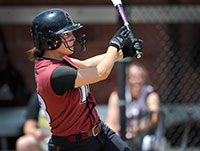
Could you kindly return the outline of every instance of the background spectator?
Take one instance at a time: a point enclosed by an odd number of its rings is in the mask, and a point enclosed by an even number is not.
[[[40,108],[38,99],[36,93],[34,93],[29,102],[27,108],[27,112],[26,121],[24,125],[23,131],[25,135],[24,135],[20,137],[19,138],[16,143],[16,150],[19,151],[29,151],[27,150],[34,151],[48,151],[48,147],[47,142],[48,144],[49,136],[51,135],[49,125],[44,113],[42,109]]]
[[[145,135],[149,134],[154,134],[158,120],[159,102],[159,96],[154,90],[152,86],[146,84],[148,76],[147,70],[145,68],[142,64],[134,63],[133,63],[128,66],[126,73],[127,77],[127,84],[125,92],[126,110],[127,125],[126,134],[126,138],[129,139],[133,140],[134,144],[133,145],[134,148],[141,148],[142,139],[143,139]],[[120,132],[120,128],[119,123],[120,113],[119,98],[118,91],[113,91],[110,96],[109,98],[108,105],[108,113],[106,122],[108,126],[110,126],[115,132],[119,134]],[[151,141],[153,140],[148,139],[144,139],[148,141],[148,143],[144,142],[146,146]],[[137,147],[137,144],[139,144],[139,147]]]

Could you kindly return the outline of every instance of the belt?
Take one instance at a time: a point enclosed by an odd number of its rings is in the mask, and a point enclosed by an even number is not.
[[[63,141],[74,142],[81,142],[79,141],[84,140],[88,138],[97,136],[101,131],[101,126],[102,125],[98,124],[96,125],[90,130],[74,134],[67,136],[62,137],[64,136],[52,136],[54,139],[62,141],[63,139]]]

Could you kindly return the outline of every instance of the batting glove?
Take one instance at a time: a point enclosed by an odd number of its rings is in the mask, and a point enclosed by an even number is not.
[[[118,51],[123,48],[123,46],[127,44],[130,40],[129,33],[130,35],[130,31],[124,26],[123,26],[119,29],[118,29],[116,33],[112,38],[109,43],[109,46],[115,46],[113,47],[117,48]]]
[[[143,41],[140,39],[136,38],[135,37],[133,42],[129,41],[122,49],[124,59],[126,57],[132,57],[136,55],[136,51],[142,52],[142,45]]]

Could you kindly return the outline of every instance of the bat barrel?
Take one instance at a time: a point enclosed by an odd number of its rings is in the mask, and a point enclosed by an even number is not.
[[[126,17],[122,4],[117,5],[115,6],[123,21],[124,25],[129,25],[129,24]]]

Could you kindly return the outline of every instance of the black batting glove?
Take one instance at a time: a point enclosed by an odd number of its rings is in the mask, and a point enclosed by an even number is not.
[[[142,45],[143,41],[140,39],[134,38],[133,42],[130,41],[125,45],[124,46],[122,49],[124,59],[126,57],[134,57],[135,56],[137,51],[140,52],[142,52]]]
[[[123,26],[119,29],[118,29],[114,36],[112,38],[109,43],[109,46],[115,46],[113,47],[117,48],[118,51],[124,47],[124,45],[126,45],[130,40],[129,36],[130,32],[126,27],[127,26]]]

